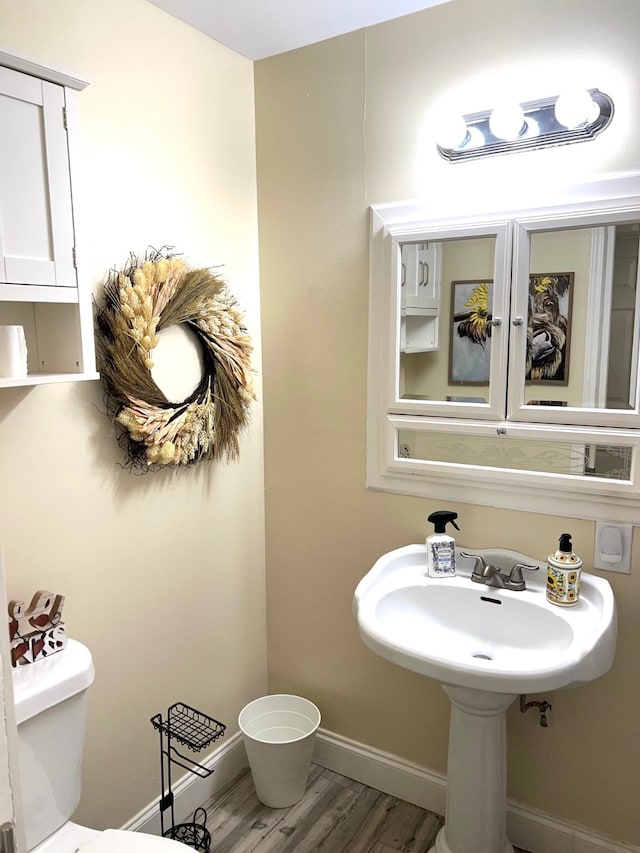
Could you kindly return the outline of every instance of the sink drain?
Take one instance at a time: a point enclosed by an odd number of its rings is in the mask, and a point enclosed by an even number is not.
[[[477,659],[488,660],[493,660],[492,656],[484,653],[477,653],[472,655],[473,658]]]

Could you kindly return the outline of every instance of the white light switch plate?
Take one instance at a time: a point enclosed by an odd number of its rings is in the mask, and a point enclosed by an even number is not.
[[[631,556],[633,529],[632,525],[609,522],[596,522],[593,566],[597,569],[625,573],[631,573]],[[606,558],[612,549],[612,542],[614,549],[618,535],[621,552],[621,559],[616,561]]]

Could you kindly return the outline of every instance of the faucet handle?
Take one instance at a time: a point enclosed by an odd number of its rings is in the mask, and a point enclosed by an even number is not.
[[[518,563],[513,566],[509,575],[509,580],[516,584],[524,584],[524,580],[522,572],[523,569],[531,571],[536,571],[540,568],[538,565]]]
[[[465,558],[473,559],[475,561],[473,570],[472,574],[476,576],[483,576],[486,570],[487,566],[484,559],[481,555],[469,553],[460,549],[460,555]]]

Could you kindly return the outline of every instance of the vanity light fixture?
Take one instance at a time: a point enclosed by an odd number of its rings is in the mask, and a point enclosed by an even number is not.
[[[568,144],[591,139],[607,127],[613,117],[614,105],[610,97],[596,88],[569,92],[560,95],[520,104],[504,102],[498,105],[492,110],[452,118],[441,126],[436,147],[441,156],[452,162],[511,152]]]

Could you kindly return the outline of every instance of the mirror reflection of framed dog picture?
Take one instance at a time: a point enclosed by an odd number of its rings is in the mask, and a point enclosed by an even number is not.
[[[574,272],[531,274],[529,280],[529,303],[527,337],[527,381],[544,384],[567,385],[569,376],[569,363]]]

